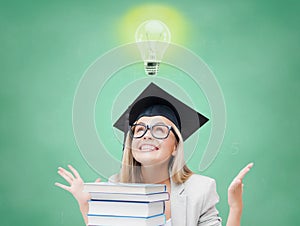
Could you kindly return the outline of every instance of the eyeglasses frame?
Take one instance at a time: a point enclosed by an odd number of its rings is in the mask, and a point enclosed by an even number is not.
[[[129,126],[130,134],[130,136],[134,139],[139,139],[143,137],[147,132],[149,129],[151,134],[155,139],[159,139],[162,140],[167,139],[170,133],[171,130],[175,136],[178,142],[179,140],[179,138],[176,132],[172,126],[163,124],[157,124],[151,125],[140,123],[136,123],[134,124]],[[162,126],[166,126],[168,129],[168,135],[167,133],[166,137],[162,138],[158,138],[153,135],[152,131],[152,127],[155,126],[160,126],[158,125]],[[144,133],[140,136],[136,137],[133,136],[132,127],[138,125],[140,125],[146,127],[146,129]]]

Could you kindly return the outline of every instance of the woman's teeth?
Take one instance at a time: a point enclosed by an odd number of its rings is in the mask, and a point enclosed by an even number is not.
[[[150,145],[144,144],[146,145],[142,145],[140,149],[142,151],[151,151],[158,150],[158,148],[152,145]]]

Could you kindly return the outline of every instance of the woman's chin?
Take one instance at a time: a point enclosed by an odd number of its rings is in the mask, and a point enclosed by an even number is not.
[[[159,158],[159,156],[153,156],[153,154],[150,156],[145,153],[141,153],[143,154],[137,154],[135,157],[136,161],[138,161],[142,166],[147,167],[154,167],[159,166],[165,163],[168,163],[169,161],[169,159],[167,158]]]

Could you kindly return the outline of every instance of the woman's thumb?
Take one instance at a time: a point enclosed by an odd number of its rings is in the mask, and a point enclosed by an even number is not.
[[[94,181],[96,182],[100,182],[101,180],[102,179],[98,178]]]

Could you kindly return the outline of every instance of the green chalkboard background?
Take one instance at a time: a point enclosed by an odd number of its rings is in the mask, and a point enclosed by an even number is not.
[[[220,200],[218,208],[223,219],[227,220],[227,188],[236,173],[248,162],[253,161],[256,165],[245,179],[243,225],[270,225],[274,226],[297,225],[299,210],[299,125],[300,73],[299,16],[300,4],[296,1],[207,1],[122,1],[74,1],[68,0],[30,1],[0,1],[0,8],[0,82],[0,154],[0,216],[1,225],[84,225],[76,202],[70,194],[54,186],[55,181],[64,182],[57,174],[57,167],[71,164],[76,167],[85,181],[92,181],[99,176],[83,158],[74,138],[72,123],[72,105],[77,86],[86,69],[100,56],[115,47],[133,41],[133,28],[146,19],[160,19],[170,26],[173,41],[188,48],[201,57],[213,71],[223,91],[227,112],[227,128],[222,148],[212,165],[202,173],[216,179]],[[99,114],[107,99],[114,86],[126,81],[120,75],[119,80],[111,81],[105,95],[97,103],[96,110]],[[133,79],[144,76],[141,63],[124,69],[122,73]],[[204,144],[200,144],[195,155],[188,163],[193,170],[199,173],[198,168]],[[108,148],[116,158],[121,157],[121,143],[113,142],[115,138],[107,141]],[[162,64],[161,75],[171,80],[170,72],[175,69]],[[202,91],[191,88],[188,92],[192,98]],[[203,138],[208,139],[209,125],[203,129]],[[101,127],[101,116],[95,120],[99,128],[111,130],[111,128]],[[185,87],[189,81],[183,79],[181,85]],[[209,115],[206,104],[202,110]],[[109,162],[102,165],[109,168]]]

